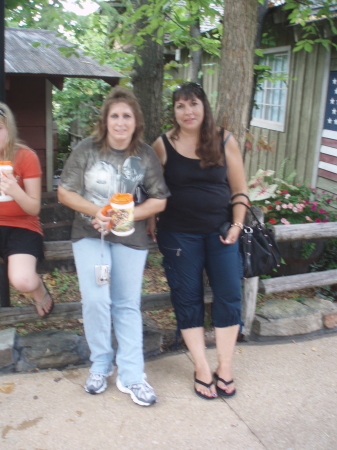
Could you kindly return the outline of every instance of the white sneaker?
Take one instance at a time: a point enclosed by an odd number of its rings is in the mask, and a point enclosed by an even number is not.
[[[143,382],[127,386],[123,386],[118,376],[116,380],[116,385],[119,390],[124,393],[130,394],[133,401],[137,404],[143,406],[149,406],[157,402],[157,398],[153,389],[146,380],[146,375],[144,375]]]
[[[101,393],[105,391],[107,387],[107,380],[106,382],[107,377],[112,375],[113,371],[109,372],[107,376],[106,376],[99,374],[92,374],[87,378],[86,383],[84,387],[85,391],[91,394],[97,394]]]

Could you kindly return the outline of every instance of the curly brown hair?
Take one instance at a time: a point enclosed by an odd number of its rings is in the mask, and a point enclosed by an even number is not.
[[[206,95],[200,84],[192,82],[185,82],[176,88],[172,96],[173,108],[177,101],[181,99],[188,100],[198,99],[203,103],[204,109],[204,116],[199,135],[199,142],[196,150],[196,154],[200,159],[200,164],[201,168],[205,168],[213,166],[224,166],[224,154],[222,150],[222,133],[218,130],[214,120],[210,105]],[[176,120],[175,115],[173,110],[173,129],[171,135],[171,139],[178,140],[179,136],[180,127]]]
[[[135,116],[136,127],[129,146],[127,150],[130,155],[135,155],[138,153],[139,145],[142,141],[144,126],[144,121],[143,114],[137,99],[133,92],[129,89],[119,86],[115,86],[110,92],[103,103],[100,115],[94,131],[92,135],[94,142],[97,143],[101,151],[106,152],[108,151],[110,147],[108,142],[107,133],[107,118],[111,106],[118,103],[125,103],[131,107]]]

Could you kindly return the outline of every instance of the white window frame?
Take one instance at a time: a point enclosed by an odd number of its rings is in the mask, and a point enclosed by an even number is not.
[[[284,116],[283,118],[283,122],[279,122],[267,120],[259,118],[253,118],[251,121],[251,126],[253,126],[276,131],[284,132],[285,128],[286,113],[287,109],[288,86],[286,84],[285,86]],[[273,54],[278,55],[276,54],[287,53],[288,59],[288,77],[290,74],[290,64],[291,46],[282,46],[280,47],[276,47],[272,48],[264,49],[263,50],[264,55]],[[266,82],[266,80],[263,84],[262,89]]]

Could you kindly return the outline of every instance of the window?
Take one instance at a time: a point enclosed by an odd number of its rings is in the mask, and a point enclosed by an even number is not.
[[[250,125],[278,131],[284,131],[285,125],[285,118],[287,94],[287,86],[285,81],[276,81],[275,84],[268,80],[264,80],[262,86],[262,90],[257,91],[255,97],[255,104],[259,107],[253,109],[253,118]],[[290,46],[264,50],[264,57],[260,65],[270,66],[272,75],[282,75],[289,76],[290,58]]]

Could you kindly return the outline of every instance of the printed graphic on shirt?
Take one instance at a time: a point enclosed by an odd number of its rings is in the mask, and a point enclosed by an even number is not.
[[[84,181],[86,194],[85,195],[86,199],[95,204],[103,207],[115,193],[130,193],[133,195],[137,187],[143,180],[146,169],[140,166],[141,157],[131,156],[124,161],[123,165],[116,167],[112,164],[101,160],[95,163],[91,168],[87,170],[84,176]]]

